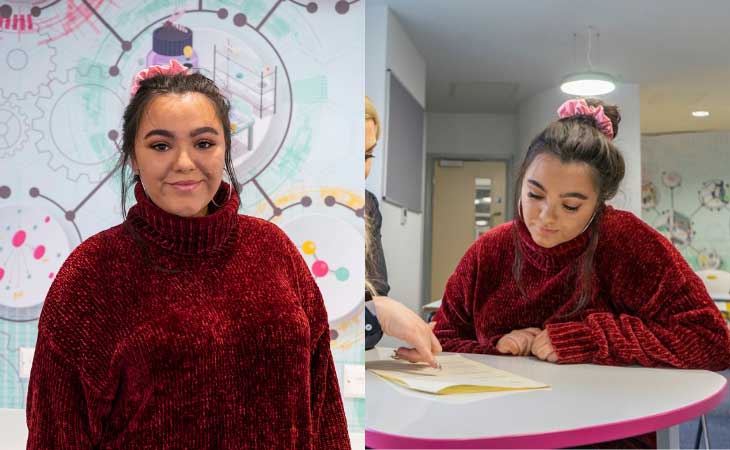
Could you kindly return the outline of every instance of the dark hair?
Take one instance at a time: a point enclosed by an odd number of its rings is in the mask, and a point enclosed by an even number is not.
[[[566,315],[571,315],[581,310],[591,298],[593,293],[591,283],[593,272],[593,260],[599,236],[599,224],[606,202],[615,196],[625,173],[625,164],[621,153],[611,140],[598,129],[594,117],[587,115],[578,115],[557,120],[548,125],[531,143],[521,165],[516,179],[514,204],[517,220],[523,220],[520,215],[520,199],[523,180],[526,172],[537,156],[547,154],[557,157],[561,163],[582,162],[590,167],[593,181],[598,197],[595,215],[590,225],[591,233],[586,251],[576,262],[575,270],[581,265],[579,286],[582,292],[575,309]],[[598,99],[586,99],[586,103],[591,106],[603,106],[605,115],[609,118],[613,127],[614,139],[617,135],[621,118],[617,106],[605,105]],[[527,295],[520,283],[522,264],[522,258],[517,227],[513,227],[513,237],[515,249],[515,258],[513,266],[513,275],[522,294]]]
[[[190,75],[181,74],[171,75],[160,75],[143,80],[139,83],[139,88],[126,107],[123,117],[123,127],[121,151],[119,162],[122,186],[121,195],[122,214],[126,219],[126,204],[127,194],[131,184],[141,181],[137,175],[127,178],[125,174],[128,162],[134,154],[134,144],[142,116],[152,100],[159,95],[172,94],[199,93],[204,95],[212,102],[223,129],[225,144],[225,170],[228,175],[232,189],[240,195],[240,187],[233,166],[231,152],[231,126],[229,117],[230,107],[230,102],[220,91],[213,81],[202,74],[195,73]]]

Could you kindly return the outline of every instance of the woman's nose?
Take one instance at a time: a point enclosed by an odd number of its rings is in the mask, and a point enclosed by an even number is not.
[[[175,163],[175,169],[181,171],[189,171],[195,168],[195,164],[190,153],[192,150],[184,146],[180,150],[177,156]]]
[[[552,221],[556,220],[556,206],[550,202],[545,202],[544,206],[540,209],[540,218],[544,221]]]

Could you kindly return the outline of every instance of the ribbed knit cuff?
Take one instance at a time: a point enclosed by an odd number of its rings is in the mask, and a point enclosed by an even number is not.
[[[594,340],[590,327],[580,322],[565,322],[567,323],[550,324],[546,326],[551,343],[558,357],[558,363],[587,363],[592,361],[593,357],[598,349],[598,345]]]

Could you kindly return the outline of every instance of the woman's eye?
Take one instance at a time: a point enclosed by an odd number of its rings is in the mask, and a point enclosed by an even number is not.
[[[207,141],[199,141],[197,145],[198,147],[203,149],[207,149],[215,145],[213,142]]]
[[[566,210],[573,212],[577,211],[579,208],[579,206],[575,206],[563,205]]]
[[[530,192],[528,192],[528,197],[530,198],[539,200],[544,198],[544,197],[534,193]]]
[[[168,150],[170,147],[165,143],[156,143],[151,146],[152,149],[162,152]]]

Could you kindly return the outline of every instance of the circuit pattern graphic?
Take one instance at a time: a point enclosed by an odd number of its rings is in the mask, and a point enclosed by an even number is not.
[[[690,213],[679,211],[675,204],[675,192],[682,187],[682,177],[677,171],[661,172],[660,186],[668,190],[668,209],[658,209],[662,199],[658,185],[651,181],[645,181],[642,186],[642,210],[645,217],[653,214],[651,224],[679,249],[685,252],[689,252],[696,258],[698,269],[719,269],[724,262],[716,249],[707,247],[697,248],[695,244],[696,228],[693,219],[700,213],[716,214],[722,211],[730,211],[730,183],[720,179],[711,179],[702,182],[702,186],[697,192],[698,206]]]

